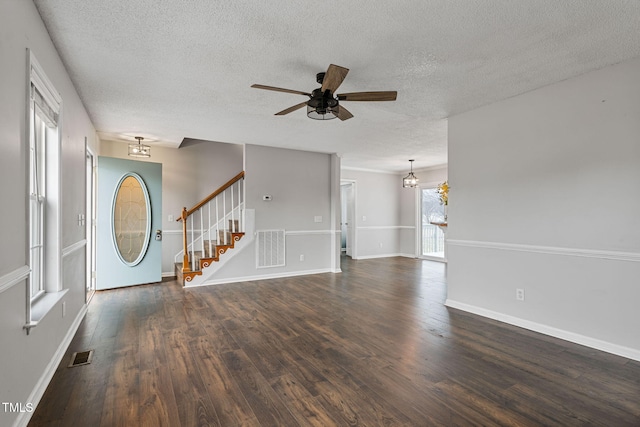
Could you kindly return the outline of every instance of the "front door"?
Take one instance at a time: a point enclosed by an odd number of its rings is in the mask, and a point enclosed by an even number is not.
[[[162,164],[98,156],[97,240],[96,289],[101,290],[161,281],[161,275],[162,181]]]

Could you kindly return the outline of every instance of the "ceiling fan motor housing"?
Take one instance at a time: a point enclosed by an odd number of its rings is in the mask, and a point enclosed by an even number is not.
[[[321,88],[316,88],[311,95],[311,99],[307,103],[308,106],[313,108],[320,114],[325,114],[333,109],[338,106],[338,101],[329,90],[322,92]]]

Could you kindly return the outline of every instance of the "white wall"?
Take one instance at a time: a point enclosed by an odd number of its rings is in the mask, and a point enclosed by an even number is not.
[[[449,180],[451,185],[448,234],[449,284],[448,305],[468,310],[640,360],[640,309],[640,152],[640,60],[635,59],[449,118]],[[516,288],[525,288],[525,301],[515,301]]]
[[[334,168],[340,168],[333,155],[252,145],[245,145],[245,162],[246,208],[255,210],[255,230],[286,230],[286,263],[285,267],[256,268],[256,251],[255,240],[240,253],[235,253],[208,283],[215,283],[325,272],[336,271],[335,258],[339,252],[338,229],[335,218],[339,218],[339,204],[332,204],[332,197],[340,198]],[[272,201],[263,201],[263,195],[272,195]],[[321,222],[315,222],[315,216],[321,217]],[[300,255],[304,255],[304,261],[300,261]]]
[[[32,2],[19,0],[2,0],[0,4],[0,162],[1,197],[0,214],[5,221],[0,242],[0,277],[16,272],[28,264],[27,249],[27,178],[28,144],[26,140],[27,48],[31,49],[40,64],[63,100],[61,128],[61,184],[62,210],[61,214],[62,286],[69,291],[29,335],[25,334],[26,281],[22,279],[13,286],[0,292],[0,340],[2,347],[0,354],[0,402],[35,403],[41,396],[84,312],[85,261],[84,254],[85,227],[78,225],[78,214],[85,214],[85,138],[96,153],[100,146],[88,116]],[[25,421],[29,415],[0,411],[0,425],[8,426]],[[61,305],[66,302],[66,317],[62,316]]]
[[[183,207],[190,208],[200,201],[243,170],[243,145],[193,140],[178,149],[152,146],[150,159],[140,158],[135,160],[162,163],[162,225],[163,231],[162,254],[162,270],[164,275],[174,275],[174,257],[182,248],[182,223],[175,221],[180,215]],[[102,141],[101,155],[109,157],[128,159],[128,144],[122,142]],[[174,215],[174,221],[168,221],[168,215]]]
[[[418,189],[402,188],[402,179],[407,173],[397,174],[385,172],[366,171],[344,168],[341,172],[341,179],[356,182],[356,251],[353,257],[357,259],[396,256],[416,257],[417,251],[416,244],[417,222],[417,205]],[[443,166],[414,171],[421,183],[437,185],[447,179],[447,166]]]
[[[361,259],[402,255],[401,234],[403,227],[410,231],[414,223],[401,224],[401,204],[400,197],[403,190],[401,180],[398,175],[392,173],[363,171],[343,168],[341,172],[341,180],[356,181],[355,220],[355,241],[353,259]],[[405,255],[413,256],[413,249]],[[413,193],[413,190],[403,189],[408,191]]]

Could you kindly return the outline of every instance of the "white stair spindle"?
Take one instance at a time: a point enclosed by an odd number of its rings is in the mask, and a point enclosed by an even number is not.
[[[204,213],[204,209],[200,207],[199,211],[200,217],[200,232],[201,246],[202,256],[203,258],[205,254],[204,247],[204,217],[203,219]]]
[[[223,221],[226,221],[227,216],[226,205],[226,190],[224,190],[222,194],[223,202]],[[227,233],[225,230],[224,235],[224,244],[226,245],[228,244],[227,239]],[[223,222],[223,226],[224,228],[224,224]]]
[[[191,231],[191,265],[191,271],[195,271],[195,263],[194,242],[194,222],[193,215],[191,215],[190,219],[191,219],[190,223]]]
[[[241,212],[240,208],[241,198],[239,183],[239,182],[235,184],[236,186],[237,193],[236,212],[236,217],[237,223],[236,232],[240,232]]]
[[[242,178],[242,207],[245,204],[247,195],[246,188],[244,182],[244,178]],[[241,229],[244,234],[245,228],[244,221],[242,221],[242,227]]]
[[[242,192],[241,184],[242,180],[239,180],[238,183],[238,232],[243,232],[242,225],[243,220],[242,215]]]
[[[216,227],[216,245],[220,245],[220,241],[219,226],[219,209],[218,204],[219,206],[218,200],[219,200],[217,196],[215,200],[216,202]]]
[[[208,225],[207,229],[208,243],[208,257],[212,257],[213,252],[212,251],[211,229],[211,202],[210,200],[207,204],[208,208]]]
[[[230,188],[231,194],[231,221],[230,232],[234,232],[235,231],[234,216],[234,195],[233,186],[232,184]]]

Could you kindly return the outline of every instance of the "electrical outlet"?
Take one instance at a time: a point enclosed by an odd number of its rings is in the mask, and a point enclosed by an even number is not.
[[[381,248],[383,248],[383,244],[381,241],[379,244],[380,249]]]
[[[314,216],[314,222],[317,223],[321,223],[323,219],[322,216]]]
[[[516,289],[516,300],[520,301],[524,301],[525,299],[525,293],[524,289]]]
[[[300,262],[305,261],[305,257],[304,254],[301,254],[299,257],[299,260],[302,261]]]

